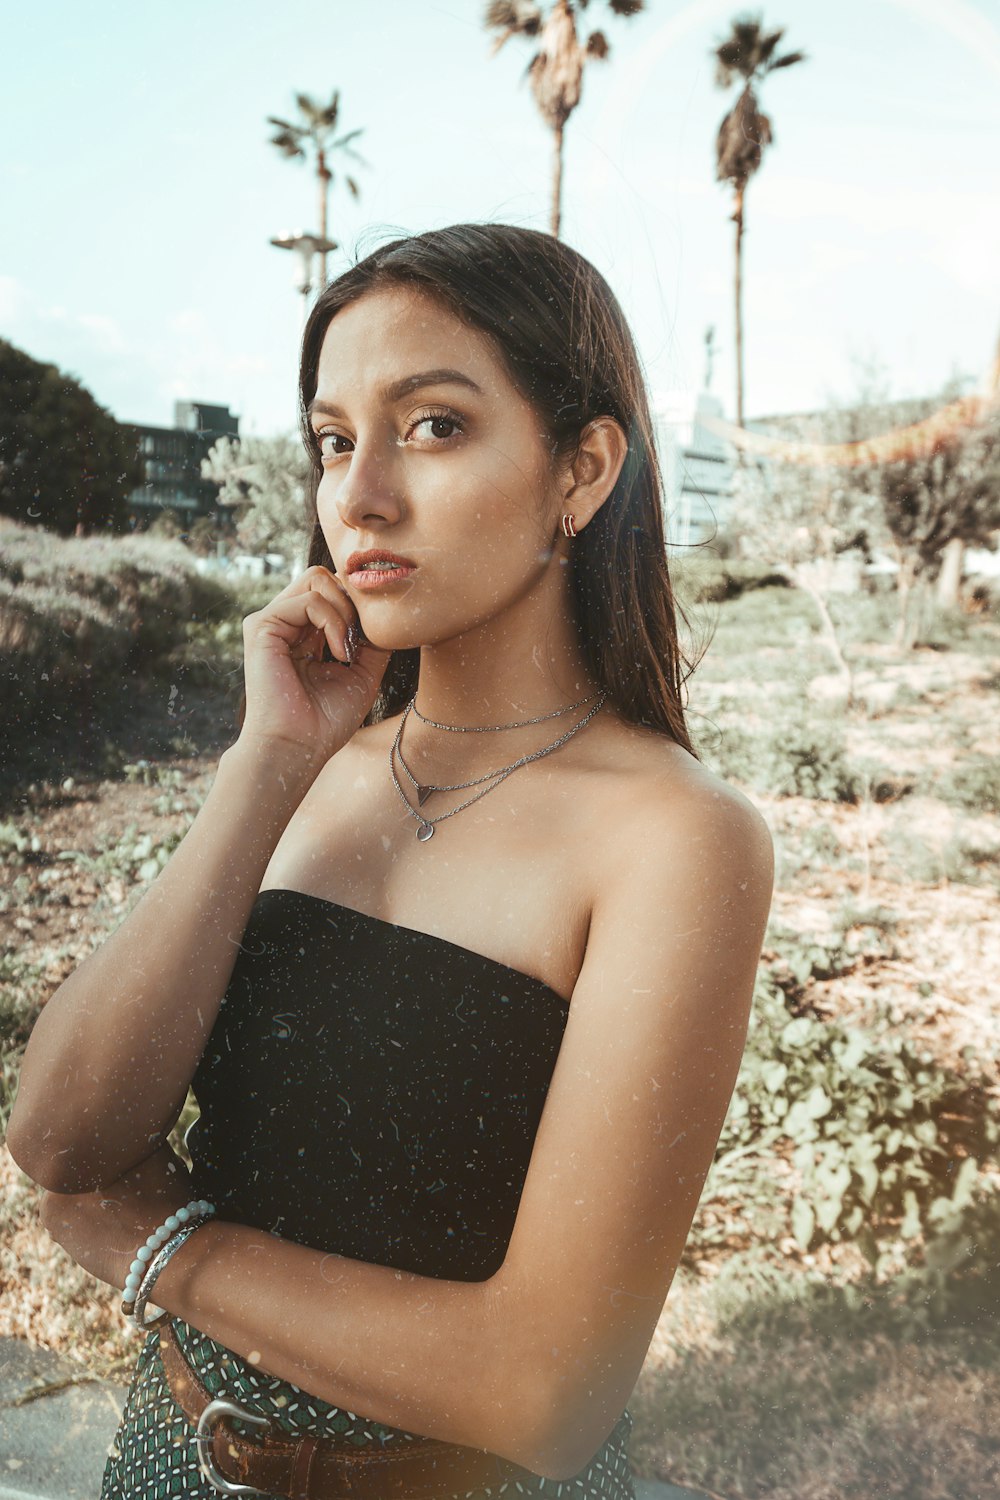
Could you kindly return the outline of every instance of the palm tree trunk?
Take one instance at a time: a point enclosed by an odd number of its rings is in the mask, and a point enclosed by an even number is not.
[[[560,124],[554,128],[554,156],[553,167],[550,232],[556,239],[560,236],[561,218],[562,156],[564,126]]]
[[[328,193],[331,174],[326,164],[324,151],[321,147],[318,151],[317,166],[317,173],[319,189],[319,235],[322,240],[327,240]],[[320,266],[319,291],[323,290],[327,283],[327,254],[325,250],[320,253]]]
[[[735,213],[731,216],[736,224],[735,267],[735,326],[736,348],[736,423],[742,428],[744,421],[743,344],[742,298],[742,250],[744,203],[744,186],[737,188]]]

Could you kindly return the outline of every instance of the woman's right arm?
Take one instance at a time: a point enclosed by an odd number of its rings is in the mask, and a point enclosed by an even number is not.
[[[239,740],[222,755],[213,785],[193,824],[165,867],[118,929],[74,971],[46,1003],[29,1039],[7,1137],[8,1150],[25,1172],[49,1191],[82,1194],[109,1183],[159,1149],[177,1120],[235,964],[241,938],[268,863],[285,828],[321,768],[363,722],[377,693],[387,656],[366,645],[348,667],[345,639],[354,609],[326,569],[311,569],[245,625],[247,713]],[[342,662],[319,661],[324,638]],[[315,647],[312,659],[293,657],[292,652]]]
[[[240,939],[272,852],[312,777],[303,758],[300,769],[292,756],[251,752],[235,744],[221,759],[211,791],[179,848],[116,932],[71,974],[44,1006],[28,1043],[6,1143],[26,1174],[51,1191],[77,1193],[95,1190],[151,1154],[166,1139],[180,1112],[234,966]]]

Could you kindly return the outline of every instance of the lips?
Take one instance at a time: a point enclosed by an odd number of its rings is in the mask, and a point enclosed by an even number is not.
[[[353,553],[348,557],[344,570],[346,579],[357,587],[366,588],[375,587],[407,577],[417,566],[412,561],[385,549],[371,549]]]

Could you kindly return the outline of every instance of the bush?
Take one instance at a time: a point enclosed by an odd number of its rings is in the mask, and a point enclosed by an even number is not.
[[[716,745],[705,748],[705,754],[718,774],[760,791],[779,796],[798,796],[819,800],[855,803],[860,799],[863,789],[863,774],[848,765],[841,721],[824,717],[803,722],[785,721],[754,732],[737,723],[725,726]]]
[[[969,758],[944,772],[937,771],[930,773],[925,779],[924,785],[927,792],[950,804],[974,811],[1000,814],[1000,760],[994,757]]]
[[[785,575],[767,566],[751,560],[732,558],[722,559],[704,556],[684,560],[673,565],[679,574],[680,589],[685,598],[695,603],[715,603],[730,600],[754,589],[766,587],[789,587],[789,582]]]
[[[6,668],[0,680],[0,709],[23,724],[45,707],[59,718],[81,691],[101,693],[118,684],[129,669],[155,667],[186,638],[191,621],[219,621],[232,615],[238,607],[232,593],[214,577],[200,575],[183,544],[144,537],[63,539],[37,529],[6,522],[0,529],[0,651]]]
[[[888,1013],[882,1009],[874,1026],[861,1027],[796,1011],[770,970],[760,971],[745,1056],[705,1196],[742,1194],[754,1219],[757,1205],[774,1214],[778,1200],[774,1169],[776,1158],[788,1164],[796,1187],[786,1211],[792,1235],[804,1251],[821,1240],[856,1242],[876,1269],[888,1262],[882,1247],[932,1233],[971,1202],[980,1180],[979,1163],[995,1158],[1000,1132],[1000,1111],[980,1083],[958,1077],[896,1033]]]

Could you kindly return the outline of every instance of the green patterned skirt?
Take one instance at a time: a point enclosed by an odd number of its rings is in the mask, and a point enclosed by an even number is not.
[[[159,1355],[159,1331],[149,1333],[137,1361],[120,1423],[104,1473],[101,1500],[163,1500],[179,1496],[197,1500],[218,1500],[218,1493],[199,1472],[193,1426],[172,1397]],[[213,1398],[225,1395],[253,1413],[261,1415],[292,1436],[310,1434],[349,1447],[407,1443],[415,1438],[411,1433],[370,1421],[325,1403],[292,1384],[258,1372],[237,1355],[177,1318],[172,1323],[185,1356]],[[538,1496],[542,1500],[636,1500],[627,1451],[633,1420],[626,1408],[603,1447],[580,1474],[561,1482],[540,1477],[530,1483],[515,1478],[458,1497],[441,1496],[442,1500],[512,1500],[516,1494]]]

